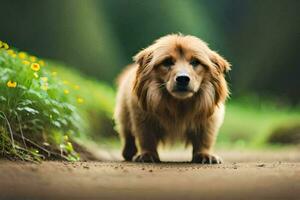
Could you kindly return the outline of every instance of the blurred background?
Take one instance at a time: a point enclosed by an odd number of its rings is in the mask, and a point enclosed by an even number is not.
[[[9,43],[20,49],[48,59],[60,61],[76,69],[82,73],[111,87],[115,87],[114,81],[118,73],[128,64],[132,62],[132,56],[159,37],[171,33],[191,34],[201,38],[209,44],[211,48],[217,51],[232,63],[232,70],[227,76],[232,92],[232,98],[229,102],[225,123],[218,144],[232,142],[242,146],[249,143],[254,144],[263,142],[288,143],[294,143],[300,140],[300,119],[299,115],[300,85],[299,47],[300,43],[300,20],[299,15],[300,1],[296,0],[223,0],[219,1],[205,0],[73,0],[29,0],[25,1],[11,0],[0,0],[1,13],[0,39]],[[108,135],[107,132],[114,132],[111,125],[105,124],[96,131]],[[286,142],[287,135],[291,137]]]

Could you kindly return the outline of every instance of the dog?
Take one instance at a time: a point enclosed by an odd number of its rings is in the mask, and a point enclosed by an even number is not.
[[[121,74],[118,79],[118,88],[115,112],[114,116],[119,134],[124,144],[122,154],[126,161],[147,162],[160,162],[160,160],[157,148],[160,143],[171,143],[176,140],[183,141],[187,144],[191,144],[193,148],[192,159],[192,163],[213,164],[218,164],[222,162],[221,158],[213,154],[212,150],[220,127],[223,122],[225,111],[225,102],[229,95],[229,91],[225,77],[225,73],[230,70],[230,64],[216,52],[210,49],[206,43],[200,39],[194,36],[178,34],[171,34],[160,38],[151,45],[141,51],[133,57],[134,63],[127,67]]]

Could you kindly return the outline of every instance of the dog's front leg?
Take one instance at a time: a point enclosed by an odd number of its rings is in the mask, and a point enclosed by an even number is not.
[[[202,128],[201,131],[197,131],[192,134],[193,155],[192,160],[193,163],[210,164],[221,164],[223,160],[216,155],[212,154],[212,149],[214,145],[217,133],[218,130],[213,129],[215,128],[209,127],[205,127],[207,128]]]
[[[159,139],[155,133],[156,133],[155,127],[149,123],[145,122],[139,123],[137,124],[135,128],[136,136],[138,144],[139,152],[139,154],[135,157],[134,161],[137,162],[160,162],[159,156],[157,151],[158,139]]]

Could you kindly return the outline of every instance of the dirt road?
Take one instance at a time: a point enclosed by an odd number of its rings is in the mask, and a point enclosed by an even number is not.
[[[298,150],[289,151],[237,152],[219,152],[226,162],[221,165],[202,165],[179,162],[188,158],[188,154],[177,152],[162,154],[163,160],[173,160],[173,158],[181,158],[176,162],[166,162],[159,164],[143,164],[127,163],[119,161],[91,162],[70,163],[62,162],[44,162],[38,165],[29,163],[4,161],[0,161],[0,199],[105,199],[210,199],[300,199],[300,155]]]

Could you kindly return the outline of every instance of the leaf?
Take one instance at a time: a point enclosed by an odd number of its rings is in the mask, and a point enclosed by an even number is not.
[[[74,150],[73,146],[71,142],[67,142],[65,146],[65,150],[70,153],[74,151]]]
[[[7,101],[7,99],[5,97],[1,96],[0,97],[0,101]]]
[[[11,69],[7,68],[3,68],[5,69],[1,69],[0,74],[0,80],[4,82],[8,81],[12,76],[15,76],[15,71]]]
[[[32,108],[25,106],[27,107],[17,107],[17,110],[21,111],[25,111],[31,114],[36,115],[34,114],[39,114],[39,111],[36,110]]]
[[[19,104],[19,105],[24,106],[32,105],[33,103],[34,102],[28,99],[24,99],[26,100],[22,100]]]
[[[57,115],[60,115],[59,111],[57,109],[53,108],[54,109],[51,109],[52,112]]]
[[[67,159],[68,157],[68,161],[73,162],[79,161],[80,159],[80,158],[75,156],[69,155],[68,155]]]
[[[30,89],[27,91],[28,95],[31,95],[40,99],[44,98],[43,97],[41,94],[31,89]]]
[[[61,128],[61,126],[60,122],[56,121],[52,121],[52,123],[55,127],[60,128]]]
[[[37,126],[38,125],[44,124],[42,123],[44,122],[40,119],[35,119],[31,120],[31,122],[32,124]]]
[[[19,84],[18,88],[25,90],[27,90],[27,87],[23,85]]]
[[[62,124],[66,126],[68,125],[67,121],[65,119],[61,118],[59,118],[58,121]]]

